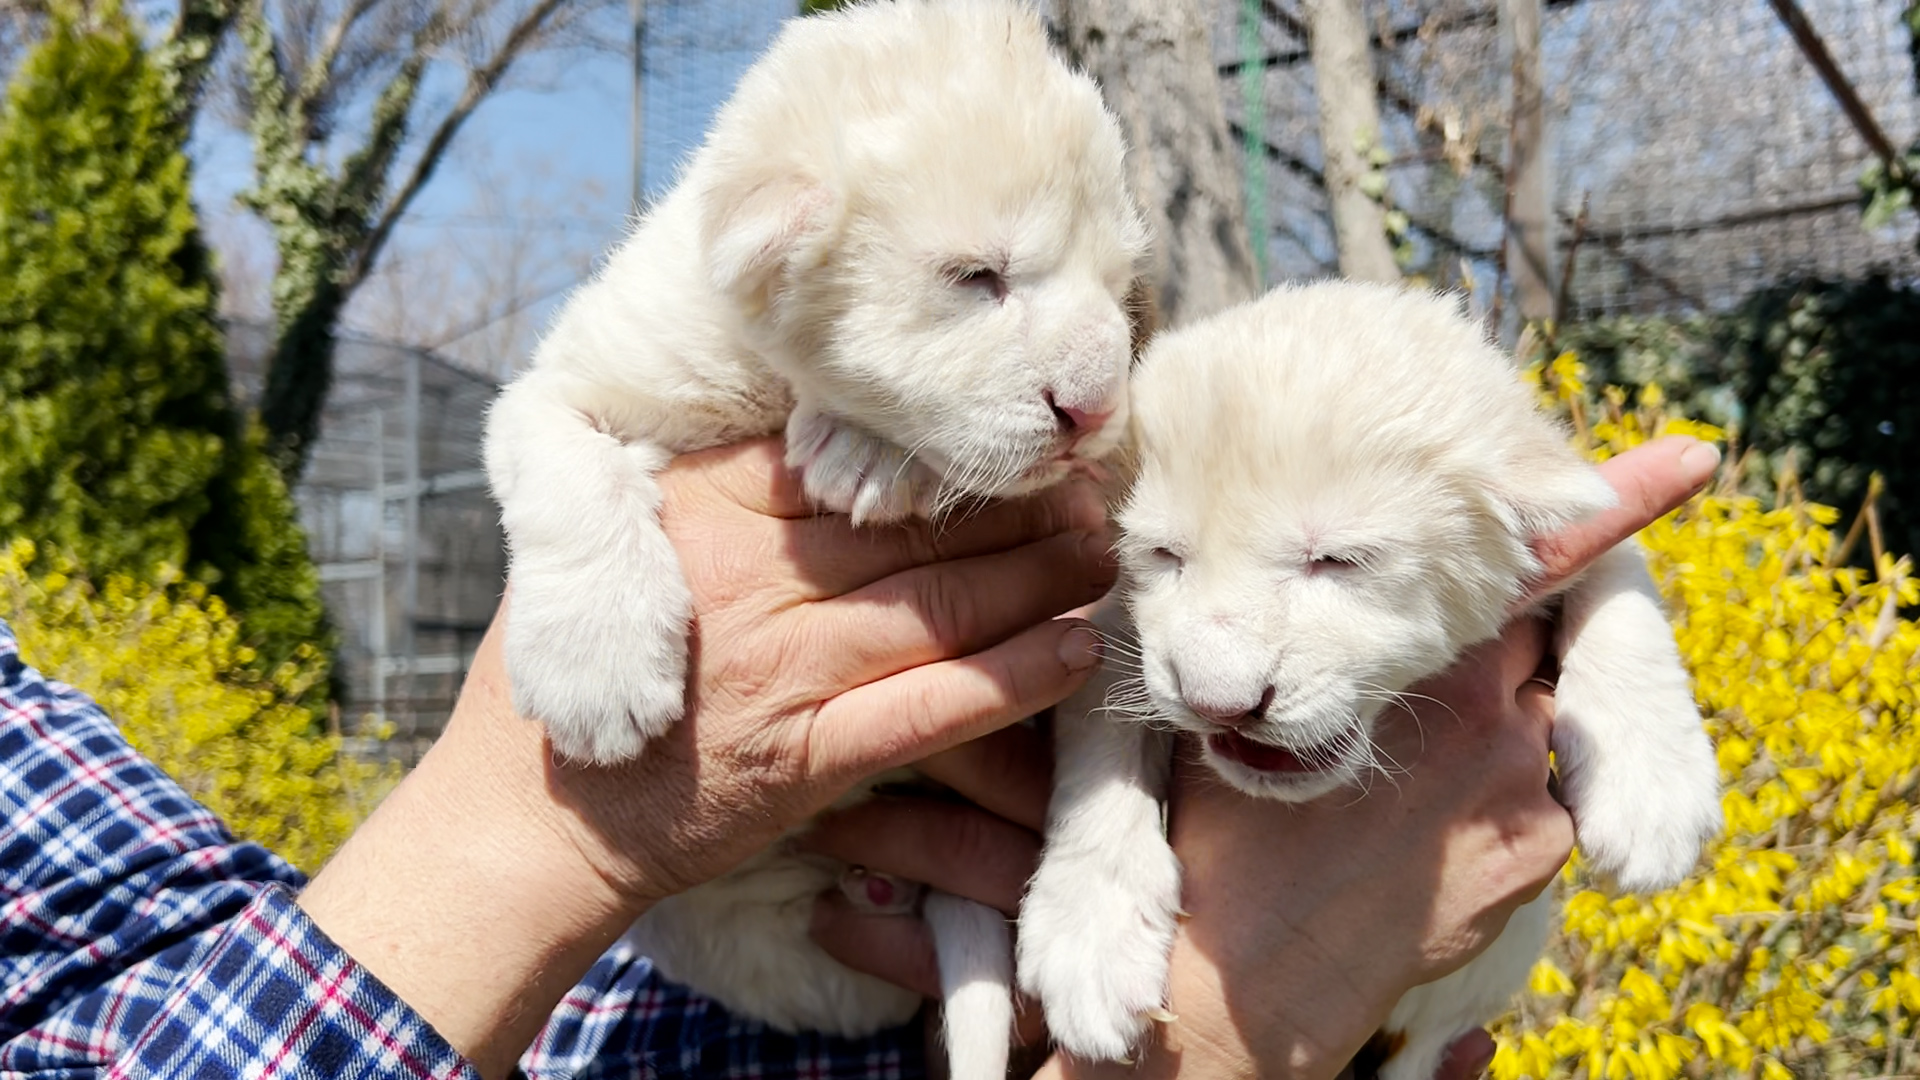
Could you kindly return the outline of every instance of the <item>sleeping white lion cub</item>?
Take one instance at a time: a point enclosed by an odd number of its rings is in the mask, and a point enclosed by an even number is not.
[[[1199,737],[1206,762],[1234,787],[1258,797],[1304,802],[1353,784],[1374,768],[1369,732],[1393,695],[1444,669],[1469,646],[1494,636],[1540,567],[1528,542],[1612,505],[1613,492],[1536,407],[1507,360],[1447,298],[1382,286],[1333,283],[1282,290],[1155,341],[1142,359],[1131,393],[1140,469],[1120,515],[1124,610],[1107,613],[1116,633],[1139,639],[1143,688],[1158,726]],[[1053,1037],[1077,1057],[1127,1057],[1161,1009],[1179,899],[1179,866],[1161,831],[1172,734],[1103,714],[1104,695],[1131,676],[1111,671],[1056,712],[1056,784],[1042,863],[1021,909],[1019,983],[1042,1001]],[[1637,544],[1619,546],[1561,591],[1554,751],[1586,862],[1627,890],[1659,889],[1683,878],[1720,822],[1717,769],[1666,619]],[[1407,993],[1387,1021],[1387,1080],[1427,1080],[1452,1039],[1503,1011],[1545,943],[1550,901],[1543,897],[1520,910],[1491,948],[1461,971]]]
[[[874,523],[1036,489],[1112,449],[1124,424],[1131,333],[1124,305],[1147,235],[1125,185],[1122,136],[1093,83],[1053,56],[1037,14],[1013,0],[902,0],[791,21],[743,79],[674,187],[568,304],[537,350],[532,369],[505,389],[489,418],[485,461],[510,544],[514,601],[505,654],[517,709],[542,722],[559,754],[599,763],[629,758],[683,714],[689,593],[659,520],[656,472],[675,454],[782,431],[807,493],[823,507]],[[656,905],[632,933],[665,974],[776,1026],[857,1037],[906,1020],[920,1005],[917,995],[836,965],[806,937],[811,899],[845,868],[775,846],[729,876]],[[1000,914],[950,896],[926,899],[948,993],[948,1026],[956,1080],[1001,1080],[1010,1026],[1011,942]]]

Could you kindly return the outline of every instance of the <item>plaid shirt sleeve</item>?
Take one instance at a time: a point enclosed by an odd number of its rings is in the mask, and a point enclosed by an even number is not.
[[[478,1076],[474,1069],[415,1012],[329,940],[294,903],[300,872],[258,845],[236,841],[220,821],[132,748],[92,701],[24,665],[9,627],[0,621],[0,1079],[281,1077],[302,1080]],[[709,1000],[659,978],[645,959],[615,946],[564,1000],[520,1063],[527,1080],[602,1077],[718,1078],[748,1080],[908,1080],[925,1074],[919,1028],[911,1025],[864,1040],[785,1035],[730,1015]]]

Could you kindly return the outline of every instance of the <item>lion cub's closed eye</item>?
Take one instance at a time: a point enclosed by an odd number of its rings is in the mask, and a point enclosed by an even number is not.
[[[1209,766],[1252,796],[1302,802],[1357,785],[1375,769],[1372,726],[1394,697],[1496,633],[1539,568],[1529,542],[1613,505],[1613,492],[1535,405],[1510,363],[1449,298],[1379,286],[1333,283],[1282,290],[1155,341],[1132,384],[1138,472],[1120,515],[1124,609],[1106,613],[1114,632],[1139,641],[1139,673],[1108,675],[1057,711],[1058,760],[1045,855],[1021,914],[1019,979],[1044,1002],[1053,1035],[1076,1056],[1124,1058],[1161,1005],[1180,871],[1159,827],[1171,728],[1197,738]],[[1658,597],[1636,545],[1625,544],[1563,588],[1554,746],[1587,863],[1628,889],[1660,888],[1683,878],[1720,822],[1717,769]],[[1382,1072],[1392,1080],[1426,1080],[1451,1039],[1503,1010],[1545,942],[1545,900],[1521,910],[1492,948],[1458,973],[1407,994],[1388,1022],[1404,1039]],[[1156,725],[1117,721],[1100,709],[1109,695]]]

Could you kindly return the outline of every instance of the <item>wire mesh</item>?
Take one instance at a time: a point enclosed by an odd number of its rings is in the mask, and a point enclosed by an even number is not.
[[[1765,0],[1545,0],[1541,46],[1548,115],[1548,156],[1559,259],[1572,258],[1567,317],[1723,310],[1754,290],[1798,273],[1853,279],[1879,268],[1909,279],[1920,271],[1913,214],[1873,231],[1861,227],[1858,179],[1874,156]],[[1510,44],[1502,40],[1497,0],[1370,0],[1389,200],[1410,219],[1410,269],[1442,285],[1474,284],[1485,303],[1500,274],[1505,213]],[[1270,281],[1326,275],[1338,267],[1324,189],[1309,30],[1297,0],[1261,0],[1257,44],[1249,47],[1242,0],[1217,0],[1215,47],[1229,119],[1264,114],[1255,150],[1267,175],[1250,186],[1249,198],[1265,206]],[[1801,7],[1852,86],[1897,147],[1920,137],[1920,104],[1900,0],[1802,0]]]
[[[697,147],[712,116],[749,65],[769,43],[783,21],[797,13],[800,0],[647,0],[643,11],[645,23],[643,56],[645,121],[642,160],[643,187],[648,196],[656,196],[671,185],[684,158]]]

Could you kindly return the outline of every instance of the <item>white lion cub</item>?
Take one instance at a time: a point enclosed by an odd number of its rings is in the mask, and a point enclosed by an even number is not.
[[[1109,673],[1058,710],[1056,785],[1043,860],[1021,910],[1019,983],[1042,1001],[1052,1035],[1075,1056],[1125,1058],[1161,1010],[1179,895],[1179,866],[1161,831],[1171,734],[1103,715],[1105,693],[1132,678],[1158,724],[1199,737],[1207,763],[1237,789],[1258,797],[1304,802],[1353,784],[1375,768],[1369,736],[1387,701],[1497,632],[1539,566],[1528,541],[1613,505],[1613,492],[1533,402],[1508,362],[1448,298],[1374,285],[1330,283],[1282,290],[1155,341],[1142,360],[1131,391],[1139,470],[1120,516],[1125,609],[1108,616],[1140,642],[1139,674]],[[1717,768],[1666,619],[1637,544],[1619,546],[1562,590],[1553,750],[1587,863],[1629,890],[1662,888],[1683,878],[1720,824]],[[1388,1019],[1386,1080],[1428,1080],[1452,1039],[1502,1012],[1546,940],[1548,899],[1525,906],[1486,953],[1455,974],[1407,993]]]
[[[543,722],[559,754],[603,764],[629,758],[683,714],[690,596],[660,523],[656,473],[674,454],[785,430],[788,460],[817,504],[875,523],[1037,489],[1111,450],[1124,427],[1131,332],[1124,304],[1146,242],[1145,226],[1125,186],[1123,137],[1093,83],[1052,55],[1038,15],[1013,0],[901,0],[791,21],[745,76],[676,184],[568,304],[537,350],[532,369],[505,389],[489,416],[485,463],[510,543],[514,603],[505,656],[518,710]],[[667,975],[778,1026],[854,1037],[906,1020],[920,1004],[915,995],[838,966],[806,939],[807,908],[843,869],[775,847],[728,877],[657,906],[633,933]],[[968,1014],[1005,1062],[1012,958],[1004,918],[948,896],[927,899],[949,993],[949,1030],[968,1028],[952,1001],[973,968],[998,969],[998,1004]],[[990,1052],[954,1066],[957,1080],[1000,1080]]]

